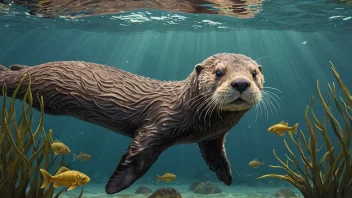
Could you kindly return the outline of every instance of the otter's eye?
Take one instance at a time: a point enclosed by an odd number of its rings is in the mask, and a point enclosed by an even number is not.
[[[219,77],[223,76],[223,75],[222,71],[218,70],[216,72],[216,76]]]
[[[252,77],[255,78],[257,75],[257,73],[255,69],[252,73]]]
[[[82,178],[82,180],[85,180],[87,178]]]

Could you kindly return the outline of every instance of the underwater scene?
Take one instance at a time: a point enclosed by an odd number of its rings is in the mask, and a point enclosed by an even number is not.
[[[346,0],[94,0],[0,0],[0,198],[110,198],[348,198],[352,197],[352,76],[352,1]]]

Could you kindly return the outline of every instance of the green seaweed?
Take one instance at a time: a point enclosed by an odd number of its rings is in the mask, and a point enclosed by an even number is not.
[[[330,62],[333,73],[343,94],[344,98],[337,96],[335,83],[328,84],[332,97],[334,106],[339,114],[342,118],[341,123],[335,118],[339,115],[334,115],[329,104],[330,101],[323,98],[319,85],[319,81],[317,81],[317,89],[320,101],[322,103],[326,116],[320,122],[314,112],[314,96],[312,96],[312,102],[310,110],[313,121],[309,119],[309,105],[306,109],[305,114],[306,123],[309,135],[308,141],[303,132],[301,130],[295,139],[290,133],[290,138],[299,151],[299,157],[293,152],[285,139],[284,143],[289,154],[290,155],[286,155],[286,163],[277,156],[274,149],[273,152],[277,160],[280,162],[281,166],[270,166],[274,168],[284,169],[288,175],[272,174],[264,175],[258,178],[278,178],[289,182],[301,191],[304,197],[315,198],[346,198],[352,196],[352,149],[350,149],[351,139],[352,117],[352,96],[346,85],[342,81],[332,62]],[[317,154],[322,149],[318,147],[318,135],[321,135],[324,140],[324,145],[327,151],[319,160]],[[338,140],[338,145],[333,145],[328,133],[327,122],[330,124],[333,134]],[[303,166],[299,164],[299,158],[303,162]]]
[[[35,130],[32,130],[33,120],[33,112],[32,107],[33,103],[33,99],[31,91],[31,82],[29,74],[29,84],[24,96],[22,103],[22,113],[17,121],[16,117],[15,104],[15,99],[22,82],[27,75],[25,75],[14,92],[9,103],[9,109],[7,112],[7,93],[6,84],[2,88],[3,100],[0,118],[1,118],[0,129],[0,193],[2,198],[11,198],[15,197],[28,198],[52,198],[54,193],[54,189],[52,184],[45,189],[40,188],[43,182],[43,177],[40,172],[40,168],[47,169],[54,168],[54,164],[58,164],[55,172],[63,165],[64,157],[62,154],[61,160],[51,152],[50,144],[52,143],[52,129],[46,134],[43,126],[44,120],[44,106],[43,97],[38,98],[40,105],[40,119]]]
[[[340,0],[340,3],[343,4],[352,4],[352,0]]]
[[[84,191],[84,187],[82,185],[81,191],[78,197],[79,198],[83,197],[82,196]]]

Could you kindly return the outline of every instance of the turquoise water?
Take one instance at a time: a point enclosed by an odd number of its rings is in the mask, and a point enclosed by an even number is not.
[[[318,79],[324,93],[328,91],[327,83],[335,81],[331,71],[329,61],[333,62],[337,70],[347,86],[351,85],[352,61],[352,19],[348,19],[352,14],[352,5],[344,5],[331,1],[306,1],[293,6],[292,1],[281,3],[274,1],[265,1],[262,7],[263,11],[250,19],[242,19],[229,16],[176,13],[171,12],[156,10],[141,10],[118,14],[99,16],[93,16],[67,20],[63,19],[47,19],[34,16],[3,14],[0,18],[0,64],[6,66],[20,64],[32,66],[51,61],[79,60],[109,65],[137,74],[161,80],[184,80],[196,65],[209,56],[221,52],[240,53],[249,56],[262,65],[267,87],[273,87],[282,91],[270,90],[281,98],[275,106],[257,117],[253,109],[244,116],[240,122],[227,135],[226,147],[227,155],[230,161],[234,178],[231,187],[218,182],[215,172],[210,171],[195,144],[173,146],[163,153],[147,173],[126,191],[116,194],[134,194],[134,190],[141,185],[148,186],[154,190],[166,184],[156,185],[156,175],[170,172],[177,175],[177,179],[167,185],[180,191],[183,197],[205,197],[188,191],[189,184],[200,178],[214,182],[223,190],[222,194],[207,195],[207,197],[271,197],[279,188],[286,187],[291,188],[299,195],[298,191],[289,184],[273,179],[275,187],[268,184],[269,179],[247,182],[242,182],[237,175],[250,175],[254,178],[277,171],[266,165],[278,163],[272,152],[273,148],[282,159],[287,152],[284,146],[282,137],[267,132],[268,127],[283,120],[288,121],[290,125],[299,122],[299,129],[306,132],[304,113],[306,106],[310,104],[312,94],[316,96],[316,83]],[[53,128],[54,138],[66,143],[74,153],[85,152],[91,155],[92,159],[86,162],[72,161],[70,156],[66,158],[72,168],[88,174],[92,180],[86,187],[86,196],[112,197],[104,194],[105,184],[130,143],[130,139],[108,130],[70,117],[45,115],[45,129]],[[247,164],[256,158],[265,161],[265,166],[254,169]],[[150,19],[145,22],[132,22],[131,13],[139,15],[138,20]],[[78,196],[80,189],[67,192],[61,196]],[[324,116],[323,111],[316,110],[320,118]],[[124,21],[121,16],[129,16]],[[170,21],[179,22],[171,25]]]

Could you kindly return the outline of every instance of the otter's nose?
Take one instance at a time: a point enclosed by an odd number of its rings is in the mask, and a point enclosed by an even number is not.
[[[237,81],[233,81],[231,84],[231,86],[241,93],[247,89],[250,85],[250,83],[249,82],[245,80],[240,80],[242,81],[235,80]]]

